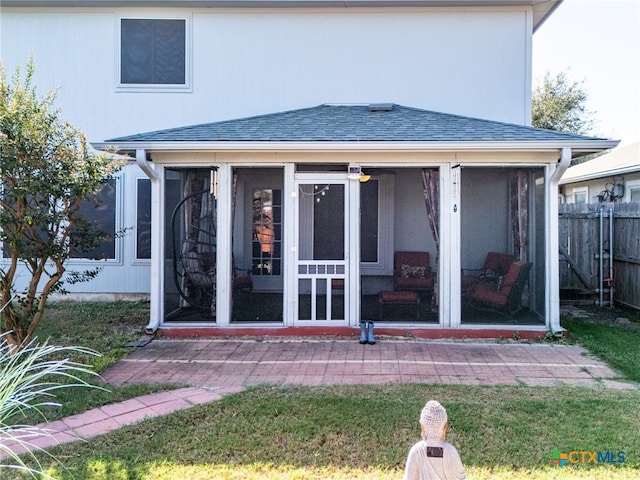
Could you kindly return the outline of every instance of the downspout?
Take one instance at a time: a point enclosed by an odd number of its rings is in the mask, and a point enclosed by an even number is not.
[[[561,152],[560,160],[549,177],[547,209],[548,207],[548,223],[549,231],[547,247],[547,253],[549,256],[547,264],[549,271],[546,276],[547,280],[547,290],[548,295],[547,306],[547,317],[549,320],[549,327],[552,333],[564,331],[560,324],[559,259],[558,203],[558,187],[560,179],[570,165],[572,156],[571,148],[564,147]]]
[[[156,172],[151,166],[151,162],[147,161],[146,156],[146,150],[142,149],[136,149],[136,163],[141,170],[146,174],[153,184],[155,184],[158,182],[159,178]]]
[[[562,149],[561,156],[560,160],[550,178],[550,183],[555,183],[555,189],[557,192],[558,183],[570,165],[571,159],[571,148],[566,147]]]
[[[159,299],[158,294],[161,288],[158,255],[160,251],[160,239],[161,235],[151,235],[151,273],[150,290],[151,298],[149,323],[145,329],[145,333],[150,335],[155,333],[159,327],[160,323]],[[136,149],[136,164],[145,174],[150,179],[152,186],[152,220],[154,217],[153,213],[154,205],[159,205],[154,197],[159,194],[159,182],[160,178],[146,157],[146,150],[142,149]],[[155,221],[156,228],[160,227]],[[155,222],[151,221],[153,226]]]

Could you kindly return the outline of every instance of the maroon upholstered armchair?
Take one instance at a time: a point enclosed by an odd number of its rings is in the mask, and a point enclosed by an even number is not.
[[[480,282],[496,283],[499,277],[504,276],[507,272],[511,264],[515,261],[515,257],[509,254],[496,252],[488,252],[482,268],[478,269],[462,269],[461,282],[462,291],[465,292],[474,284]]]
[[[394,253],[394,290],[401,291],[432,292],[434,287],[434,278],[429,266],[429,252],[414,252],[400,251]]]
[[[478,282],[471,286],[467,291],[466,298],[468,302],[472,307],[504,314],[510,318],[522,308],[522,296],[529,274],[532,264],[524,261],[519,261],[511,264],[506,274],[499,280],[497,284],[493,284]]]

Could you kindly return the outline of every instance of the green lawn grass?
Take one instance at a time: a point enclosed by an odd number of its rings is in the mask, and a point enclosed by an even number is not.
[[[129,350],[125,345],[131,341],[139,339],[148,320],[149,308],[148,302],[61,302],[49,304],[41,324],[36,333],[36,342],[46,341],[53,345],[86,347],[97,352],[102,356],[80,355],[72,359],[92,366],[99,373],[120,359],[126,357]],[[108,391],[86,388],[63,389],[56,392],[55,400],[61,406],[41,408],[47,420],[51,421],[107,404],[121,401],[137,396],[170,388],[166,385],[132,385],[120,387],[108,386]],[[31,411],[24,419],[20,419],[21,423],[34,424],[42,422],[43,417]],[[106,387],[103,383],[92,378],[88,378],[89,383]]]
[[[640,392],[570,387],[500,387],[401,385],[378,386],[302,387],[259,386],[224,398],[220,401],[150,420],[83,442],[57,447],[50,452],[64,460],[67,471],[54,464],[50,472],[64,479],[88,480],[137,479],[153,480],[230,479],[400,479],[408,448],[419,438],[418,415],[426,400],[436,398],[448,408],[450,425],[449,440],[458,448],[470,478],[483,479],[635,479],[640,478],[640,417],[637,413]],[[560,468],[550,463],[555,449],[565,453],[576,451],[624,451],[626,461],[621,464],[579,464]]]
[[[563,318],[560,324],[568,330],[568,339],[582,345],[622,374],[625,378],[640,383],[640,312],[630,315],[632,321],[628,324],[618,324],[608,321],[596,321],[578,318]]]
[[[450,422],[449,441],[458,448],[470,479],[518,480],[523,479],[640,479],[640,392],[570,387],[501,387],[402,385],[303,388],[263,386],[225,397],[220,401],[145,421],[84,442],[62,445],[50,451],[64,463],[66,470],[43,455],[41,459],[58,478],[82,480],[154,480],[209,479],[234,480],[363,479],[386,480],[401,478],[407,451],[419,437],[418,414],[427,399],[439,399],[448,409]],[[50,321],[39,333],[51,337],[53,343],[91,347],[105,354],[99,369],[126,355],[125,342],[138,338],[148,313],[148,304],[117,302],[113,304],[58,304],[48,312]],[[589,324],[579,320],[563,320],[570,341],[580,342],[616,367],[623,378],[634,379],[640,340],[635,329],[617,325]],[[108,394],[80,389],[62,401],[66,405],[54,415],[73,413],[166,385],[114,390]],[[572,451],[624,452],[626,461],[621,464],[579,464],[560,467],[550,464],[554,449],[566,454]],[[5,469],[0,469],[0,479],[27,478]]]

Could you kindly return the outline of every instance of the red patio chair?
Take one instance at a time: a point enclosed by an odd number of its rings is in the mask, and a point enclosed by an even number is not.
[[[433,292],[434,284],[434,278],[429,266],[429,252],[416,252],[400,251],[394,253],[394,290],[399,291],[406,290],[418,292]]]
[[[467,290],[466,298],[469,305],[474,308],[499,313],[505,315],[510,318],[516,313],[522,309],[522,294],[527,281],[532,264],[524,261],[519,261],[511,264],[506,274],[495,285],[478,281]]]
[[[473,285],[479,282],[495,283],[500,276],[504,276],[507,272],[511,264],[515,261],[515,257],[509,254],[496,252],[488,252],[482,268],[478,269],[462,269],[461,282],[462,293],[467,290]]]

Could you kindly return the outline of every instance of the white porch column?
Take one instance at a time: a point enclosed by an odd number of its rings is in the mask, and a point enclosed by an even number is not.
[[[216,264],[216,325],[221,326],[228,326],[231,318],[231,304],[232,300],[231,281],[233,275],[232,268],[232,197],[233,193],[232,180],[232,167],[225,163],[219,166],[217,172],[217,213]]]
[[[149,335],[156,331],[164,319],[164,295],[163,286],[164,268],[165,248],[163,239],[165,226],[164,217],[164,167],[153,165],[146,159],[146,151],[139,148],[136,152],[136,162],[140,169],[147,175],[151,182],[151,223],[152,227],[151,244],[150,285],[150,310],[148,326],[144,329]]]
[[[283,220],[284,224],[283,233],[283,242],[282,251],[284,264],[282,272],[284,276],[283,307],[283,326],[292,326],[297,315],[297,284],[296,264],[297,260],[297,247],[296,242],[298,225],[296,217],[296,204],[298,200],[297,191],[295,184],[295,164],[289,163],[284,165],[284,184],[282,201],[283,205]]]
[[[359,179],[349,179],[348,188],[348,206],[347,210],[348,234],[347,267],[348,274],[345,280],[344,290],[345,298],[349,298],[348,305],[348,312],[344,312],[348,315],[348,326],[359,326],[361,314],[361,292],[360,269],[360,183]]]
[[[441,225],[440,252],[440,266],[439,279],[441,279],[440,287],[441,315],[441,326],[453,328],[460,327],[461,321],[460,261],[460,245],[461,241],[460,226],[460,191],[461,169],[459,164],[448,164],[446,168],[441,168],[441,202],[440,219]]]
[[[545,322],[546,326],[553,332],[561,331],[560,320],[559,271],[559,242],[558,219],[558,182],[570,164],[572,152],[570,148],[562,148],[560,161],[554,169],[550,164],[547,169],[545,220],[548,230],[546,237],[545,251],[547,255],[546,262],[546,275],[545,288],[547,297],[546,301]]]

